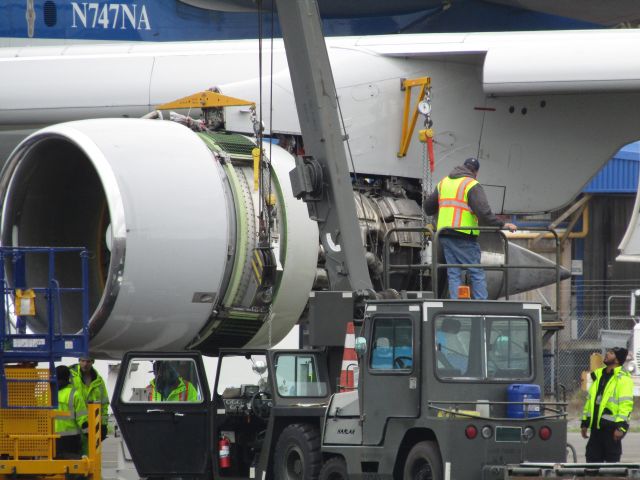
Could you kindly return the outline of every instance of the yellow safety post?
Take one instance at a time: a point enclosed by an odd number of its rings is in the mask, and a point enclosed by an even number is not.
[[[102,425],[101,418],[101,405],[98,403],[90,403],[87,405],[88,413],[88,446],[89,476],[94,480],[101,480],[102,447],[101,432]]]

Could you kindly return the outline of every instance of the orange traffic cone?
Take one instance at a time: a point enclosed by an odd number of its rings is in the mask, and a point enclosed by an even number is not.
[[[343,354],[343,358],[339,386],[341,390],[352,390],[356,388],[358,365],[357,356],[355,350],[355,331],[353,322],[349,322],[347,325]]]

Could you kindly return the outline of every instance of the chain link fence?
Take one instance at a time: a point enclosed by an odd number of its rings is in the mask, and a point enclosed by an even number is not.
[[[604,354],[606,349],[618,346],[629,348],[630,357],[633,355],[633,330],[640,317],[631,313],[635,311],[634,302],[638,300],[638,313],[640,313],[640,296],[635,295],[636,289],[640,295],[640,279],[636,281],[587,281],[574,277],[561,291],[561,295],[570,299],[570,308],[559,312],[565,326],[546,347],[544,361],[547,395],[558,395],[569,402],[570,417],[579,418],[585,396],[585,390],[590,383],[589,374],[590,368],[594,366],[592,359],[594,353]],[[640,359],[631,359],[625,366],[630,371]],[[636,377],[636,385],[640,385],[640,377]],[[559,385],[559,392],[555,391],[555,385]],[[632,375],[636,376],[639,372],[633,370]],[[558,342],[557,349],[554,342]]]

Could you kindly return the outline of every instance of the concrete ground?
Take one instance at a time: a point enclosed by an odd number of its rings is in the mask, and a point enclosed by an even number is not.
[[[104,480],[121,480],[131,475],[122,475],[123,472],[119,472],[117,468],[118,448],[120,448],[119,439],[115,439],[110,435],[103,444],[103,470],[102,474]],[[622,462],[629,463],[640,463],[640,433],[630,432],[623,440],[623,449]],[[582,438],[579,432],[570,432],[568,435],[568,441],[576,450],[578,462],[584,462],[586,457],[584,457],[587,440]],[[571,457],[567,461],[572,462]]]
[[[120,448],[119,439],[114,439],[111,434],[102,444],[102,476],[103,480],[116,480],[118,477],[117,467],[118,461],[118,448]]]

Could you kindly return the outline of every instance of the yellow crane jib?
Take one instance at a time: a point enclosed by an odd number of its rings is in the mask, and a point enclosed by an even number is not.
[[[212,91],[205,91],[196,93],[171,102],[163,104],[157,107],[157,110],[187,109],[198,108],[217,108],[233,106],[255,106],[255,102],[253,102],[228,96]]]
[[[406,156],[415,127],[419,111],[418,106],[425,98],[427,90],[431,88],[431,81],[430,77],[421,77],[413,79],[403,79],[401,86],[405,93],[405,95],[400,146],[397,156],[400,158]],[[411,105],[412,90],[414,86],[420,88],[415,105],[412,110]],[[410,111],[412,111],[410,120],[409,117]]]

